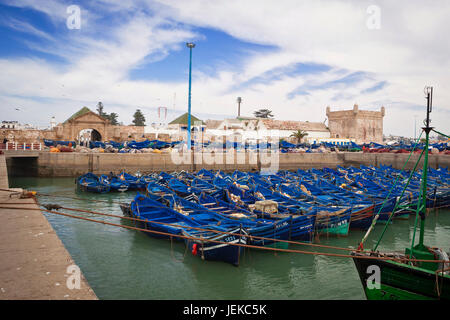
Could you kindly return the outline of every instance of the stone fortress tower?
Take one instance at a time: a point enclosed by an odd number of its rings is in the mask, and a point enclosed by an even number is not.
[[[383,143],[383,118],[385,114],[385,108],[383,105],[380,111],[375,111],[359,110],[358,106],[356,103],[352,110],[336,111],[331,111],[329,105],[326,109],[326,114],[328,118],[328,125],[331,138],[343,138],[354,139],[357,144],[375,142],[378,143]]]

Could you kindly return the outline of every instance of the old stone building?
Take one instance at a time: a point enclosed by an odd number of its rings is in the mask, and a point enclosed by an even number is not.
[[[117,141],[123,141],[132,139],[135,140],[139,140],[144,138],[144,126],[128,126],[112,125],[110,121],[93,112],[88,107],[83,107],[64,122],[54,127],[56,141],[57,140],[78,140],[80,136],[80,132],[87,130],[91,131],[91,141],[106,141],[110,140]]]
[[[375,111],[359,110],[358,104],[355,104],[352,110],[336,111],[331,111],[329,105],[325,111],[328,118],[328,125],[331,138],[340,138],[355,139],[355,142],[359,144],[372,142],[381,143],[383,142],[383,118],[385,114],[385,109],[383,105],[380,111]]]
[[[119,142],[129,140],[137,140],[135,141],[145,140],[143,126],[129,126],[113,125],[106,119],[93,112],[89,108],[84,107],[63,122],[58,124],[51,129],[41,130],[26,130],[0,129],[0,137],[6,137],[9,142],[28,143],[36,143],[43,142],[43,139],[70,141],[75,141],[80,142],[80,140],[89,141],[107,141],[111,140]]]

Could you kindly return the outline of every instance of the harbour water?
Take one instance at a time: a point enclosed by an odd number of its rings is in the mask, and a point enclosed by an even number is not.
[[[100,299],[366,299],[352,259],[289,253],[277,253],[255,250],[246,250],[239,267],[219,262],[203,261],[187,252],[183,243],[154,239],[141,232],[44,213],[76,263],[81,269],[89,284]],[[76,192],[75,178],[11,178],[10,187],[19,187],[55,196],[78,197],[86,200],[40,196],[38,200],[42,203],[55,203],[68,207],[121,215],[121,211],[117,202],[129,202],[137,192],[97,194]],[[425,243],[449,251],[450,239],[450,209],[429,212],[426,222]],[[389,227],[378,250],[403,250],[411,244],[415,217],[411,216],[405,220],[397,220]],[[344,247],[356,247],[365,231],[351,230],[347,237],[329,237],[322,235],[315,243]],[[103,217],[92,214],[79,214],[89,218],[117,223],[132,225],[128,220],[110,217]],[[383,225],[377,225],[365,247],[371,247],[382,233]],[[290,247],[300,250],[318,251],[317,249],[299,245]],[[94,202],[89,200],[105,200],[108,202]]]

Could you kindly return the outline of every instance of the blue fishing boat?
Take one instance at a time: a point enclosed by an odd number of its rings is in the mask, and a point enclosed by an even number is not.
[[[244,249],[243,245],[247,244],[247,232],[240,226],[227,227],[226,224],[222,225],[212,224],[207,214],[203,213],[196,215],[192,215],[176,211],[156,201],[142,195],[138,194],[132,202],[130,209],[132,216],[145,221],[138,221],[139,226],[143,228],[163,233],[164,234],[147,233],[148,235],[163,238],[172,238],[178,240],[184,240],[186,245],[193,255],[198,256],[205,260],[211,260],[227,262],[237,266]]]
[[[369,228],[372,222],[375,208],[374,203],[363,196],[359,194],[349,192],[346,190],[335,186],[323,179],[317,179],[315,186],[304,181],[300,182],[300,187],[296,186],[291,186],[292,188],[290,192],[288,187],[281,186],[281,189],[292,194],[297,197],[302,197],[312,196],[320,206],[347,206],[351,208],[350,228],[359,229],[365,229]]]
[[[168,181],[168,187],[172,190],[176,192],[176,194],[182,197],[185,197],[195,192],[201,192],[201,189],[200,189],[193,187],[187,185],[178,179],[177,178],[173,178]]]
[[[110,191],[110,186],[101,182],[99,178],[99,177],[92,173],[87,173],[77,178],[76,181],[78,189],[87,192],[102,193],[106,193]]]
[[[290,234],[289,240],[312,241],[316,220],[316,211],[312,208],[302,208],[297,205],[293,205],[284,203],[277,203],[277,212],[263,212],[255,209],[255,205],[258,201],[265,200],[254,196],[251,191],[238,188],[235,184],[230,186],[210,195],[216,198],[253,212],[260,218],[277,220],[278,219],[283,219],[290,216],[292,218]]]
[[[127,188],[130,190],[145,190],[146,186],[147,183],[146,183],[145,179],[141,179],[135,176],[133,176],[125,172],[121,172],[119,175],[117,175],[118,180],[123,181],[127,183],[129,187]]]
[[[207,193],[212,193],[216,191],[217,189],[215,185],[202,179],[195,177],[191,182],[191,187],[193,187]]]
[[[185,237],[185,244],[193,255],[201,257],[203,260],[220,261],[226,262],[238,266],[240,261],[240,258],[243,252],[243,246],[238,246],[238,244],[246,244],[247,240],[246,232],[241,228],[227,230],[227,233],[219,234],[209,230],[205,231],[182,229],[182,233]]]
[[[110,190],[113,191],[124,192],[128,190],[129,186],[129,185],[126,181],[118,179],[116,176],[113,176],[109,177],[105,175],[101,175],[99,178],[101,183],[105,184],[110,186]]]
[[[286,208],[294,214],[302,212],[307,214],[312,212],[316,215],[315,224],[315,228],[318,233],[334,234],[339,235],[347,235],[349,230],[351,214],[351,208],[346,206],[315,206],[309,203],[294,200],[279,193],[260,186],[257,186],[254,193],[256,197],[260,198],[262,200],[271,200]]]
[[[272,220],[264,219],[260,219],[250,212],[221,201],[202,192],[199,196],[195,195],[190,201],[176,195],[176,193],[165,187],[151,182],[147,187],[148,196],[155,200],[160,202],[183,214],[188,214],[192,217],[198,217],[205,214],[210,214],[206,217],[211,221],[218,221],[219,225],[240,226],[244,228],[250,237],[250,244],[258,246],[266,246],[282,248],[288,248],[288,243],[280,241],[275,241],[271,239],[282,240],[289,240],[290,235],[292,228],[292,216],[287,216],[282,219]],[[256,237],[266,238],[268,239],[260,239]]]

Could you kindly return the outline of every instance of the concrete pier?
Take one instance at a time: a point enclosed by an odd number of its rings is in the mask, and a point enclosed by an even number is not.
[[[37,210],[27,210],[5,209],[0,208],[0,300],[9,300],[13,299],[22,300],[76,300],[80,299],[87,300],[98,299],[80,271],[78,275],[71,273],[79,267],[67,267],[76,265],[42,212]],[[0,207],[39,208],[32,198],[20,199],[21,188],[17,194],[6,191],[0,191]],[[79,290],[75,287],[79,278]]]

